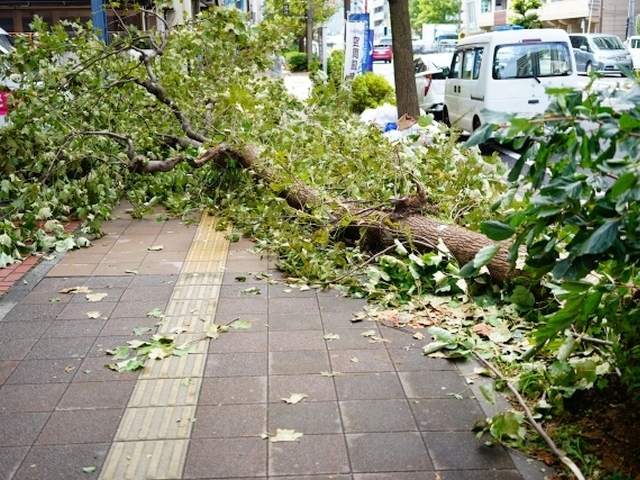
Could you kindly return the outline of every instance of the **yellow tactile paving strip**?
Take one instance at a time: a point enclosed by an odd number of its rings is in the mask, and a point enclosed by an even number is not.
[[[130,399],[99,477],[103,480],[124,480],[181,478],[184,466],[201,383],[204,375],[208,342],[198,342],[198,352],[179,357],[174,356],[159,360],[148,360]],[[229,244],[225,237],[227,232],[216,230],[216,218],[204,214],[174,290],[158,333],[166,335],[179,332],[178,343],[198,341],[208,321],[212,321],[216,310]]]

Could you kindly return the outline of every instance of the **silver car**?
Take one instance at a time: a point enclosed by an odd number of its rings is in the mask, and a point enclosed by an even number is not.
[[[619,37],[609,34],[569,34],[570,37],[576,61],[576,65],[578,73],[589,73],[593,71],[601,73],[618,73],[624,77],[623,69],[632,70],[633,66],[630,52],[625,47]]]

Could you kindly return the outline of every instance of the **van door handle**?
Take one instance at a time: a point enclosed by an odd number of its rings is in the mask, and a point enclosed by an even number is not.
[[[538,104],[539,102],[539,100],[537,99],[532,99],[527,102],[530,104]]]

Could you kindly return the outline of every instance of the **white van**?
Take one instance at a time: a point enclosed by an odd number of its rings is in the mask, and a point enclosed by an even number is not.
[[[633,69],[640,69],[640,36],[630,36],[625,43],[628,50],[630,52],[633,65]]]
[[[12,37],[4,30],[0,28],[0,54],[8,54],[14,47],[14,43]]]
[[[551,87],[577,87],[577,75],[574,56],[568,34],[562,29],[522,29],[490,32],[466,37],[458,45],[454,53],[450,71],[445,83],[445,97],[443,111],[443,121],[448,125],[454,125],[469,133],[484,123],[482,109],[529,115],[545,112],[551,100],[545,89]]]

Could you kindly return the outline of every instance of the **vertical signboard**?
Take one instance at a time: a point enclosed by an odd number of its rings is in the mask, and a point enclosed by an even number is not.
[[[370,70],[372,51],[370,37],[369,18],[369,14],[350,14],[346,27],[345,61],[344,76],[352,79],[356,76],[363,73],[368,69]]]

